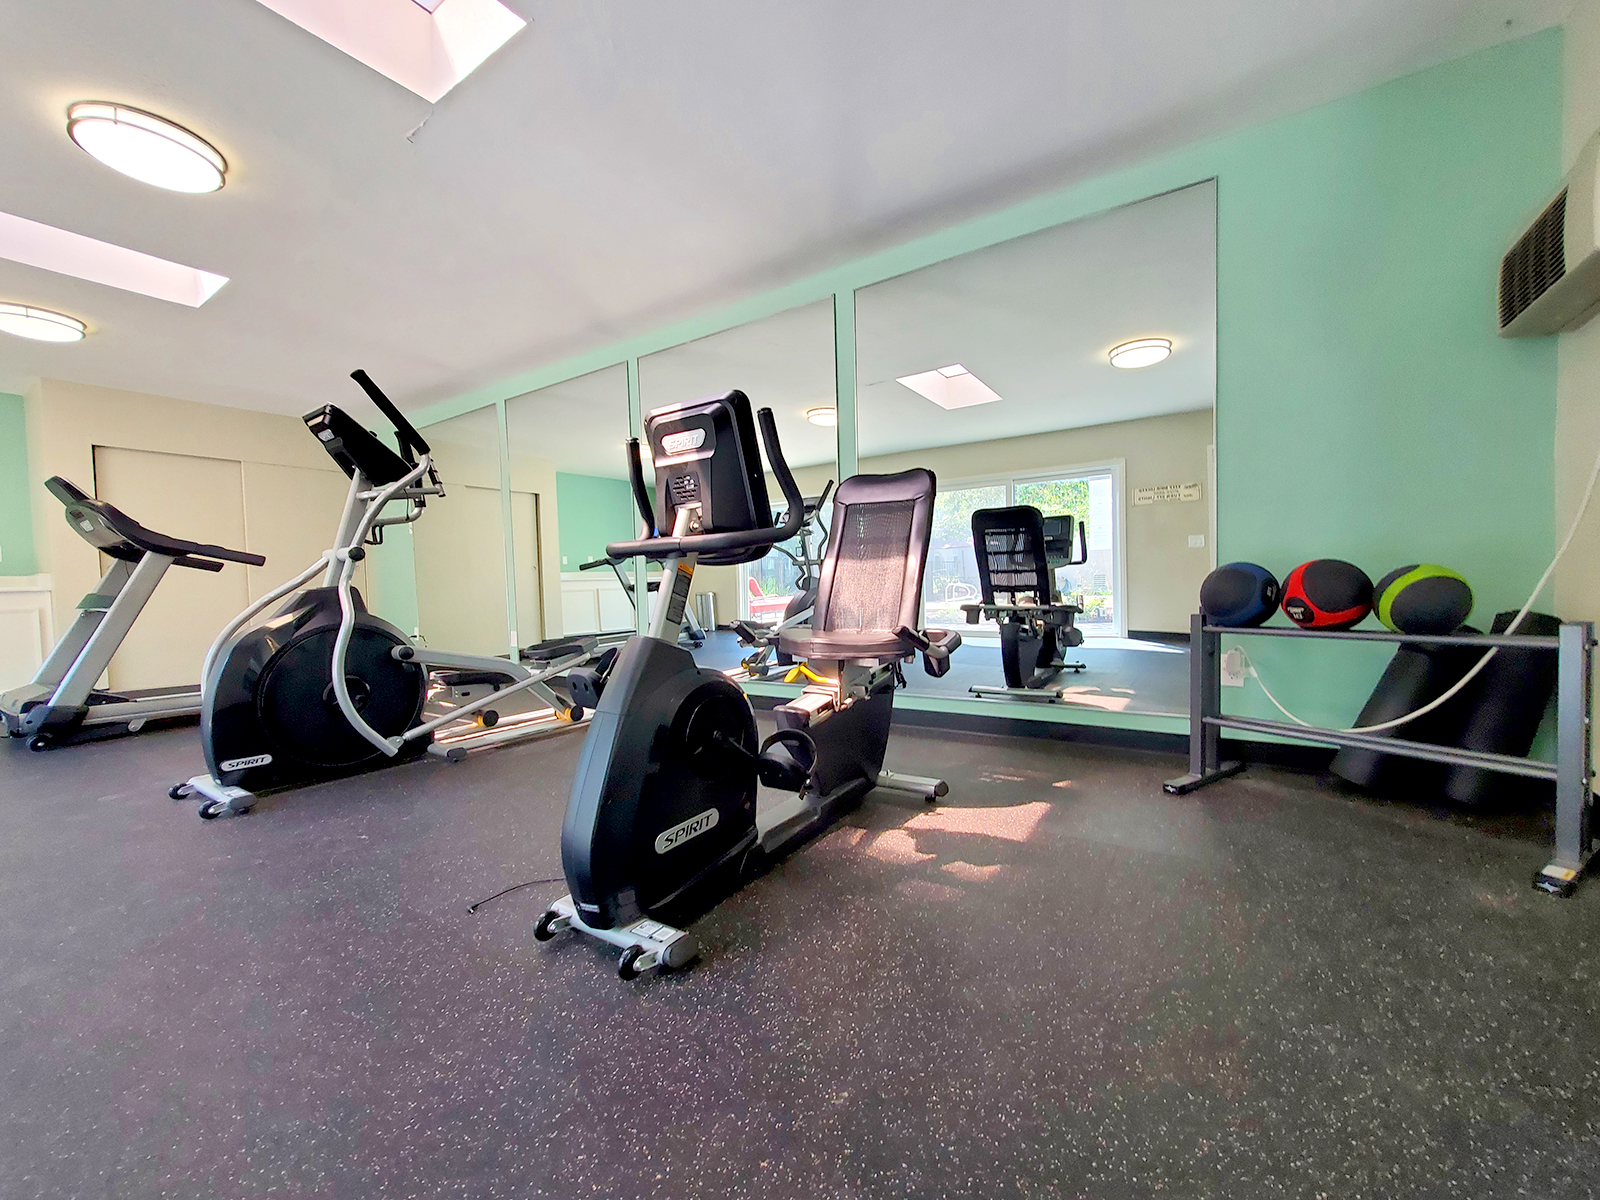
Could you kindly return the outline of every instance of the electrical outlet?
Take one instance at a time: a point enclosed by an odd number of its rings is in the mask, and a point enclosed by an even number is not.
[[[1244,652],[1239,648],[1234,647],[1225,652],[1221,659],[1221,682],[1224,687],[1243,687],[1245,683]]]
[[[1206,536],[1203,534],[1192,534],[1188,536],[1188,546],[1191,548],[1204,548],[1206,541]]]
[[[567,556],[561,556],[561,564],[563,567],[567,566],[568,562]]]

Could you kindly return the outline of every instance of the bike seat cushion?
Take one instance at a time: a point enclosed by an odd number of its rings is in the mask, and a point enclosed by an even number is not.
[[[911,657],[917,648],[894,631],[874,630],[815,631],[804,626],[779,632],[779,649],[799,659],[819,660],[860,659],[890,657]]]

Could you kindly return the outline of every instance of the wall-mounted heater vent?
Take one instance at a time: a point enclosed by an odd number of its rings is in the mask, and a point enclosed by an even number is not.
[[[1542,336],[1576,329],[1600,311],[1600,242],[1597,238],[1597,204],[1600,198],[1600,140],[1599,133],[1586,144],[1558,194],[1502,258],[1499,282],[1499,323],[1501,336]]]

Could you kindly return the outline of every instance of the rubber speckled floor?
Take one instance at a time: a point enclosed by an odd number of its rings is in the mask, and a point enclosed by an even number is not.
[[[560,883],[525,887],[470,914],[469,903],[518,881],[558,875],[557,832],[581,733],[450,764],[429,761],[264,801],[247,817],[204,824],[163,792],[198,763],[195,731],[184,729],[35,756],[13,742],[0,749],[0,1194],[10,1200],[38,1197],[975,1197],[1484,1197],[1595,1195],[1600,1168],[1600,1002],[1594,958],[1600,927],[1600,881],[1565,903],[1533,894],[1526,881],[1545,856],[1538,822],[1452,820],[1339,795],[1306,778],[1260,769],[1185,800],[1160,794],[1177,761],[1138,753],[910,730],[893,738],[890,765],[949,778],[950,803],[935,810],[875,802],[698,923],[707,956],[687,974],[622,983],[607,952],[576,939],[538,946],[530,928]]]

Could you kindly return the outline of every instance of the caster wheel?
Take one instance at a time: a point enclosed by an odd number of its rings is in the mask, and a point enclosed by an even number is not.
[[[641,973],[636,965],[638,959],[642,957],[644,953],[643,947],[632,946],[624,950],[619,959],[617,969],[619,977],[627,982],[637,978]]]
[[[168,791],[169,798],[176,800],[188,799],[191,794],[189,787],[187,783],[179,783],[171,786]]]
[[[226,805],[218,801],[209,801],[201,806],[198,811],[199,817],[203,820],[213,820],[223,815],[226,810]]]
[[[551,940],[556,936],[550,925],[559,917],[554,911],[546,910],[537,922],[533,932],[535,939],[542,942]]]
[[[30,738],[27,744],[30,750],[36,752],[44,752],[52,748],[52,739],[48,736],[41,733]]]

